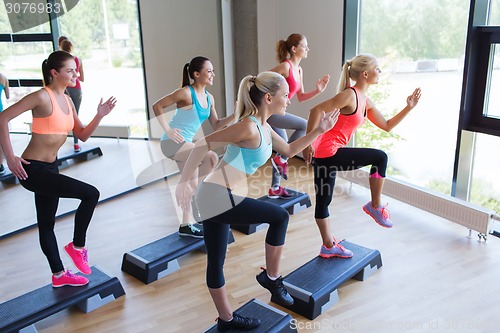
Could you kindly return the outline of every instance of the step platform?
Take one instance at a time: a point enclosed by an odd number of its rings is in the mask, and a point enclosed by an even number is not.
[[[80,151],[76,153],[73,149],[62,151],[58,155],[58,159],[57,159],[59,167],[62,168],[69,166],[68,160],[73,159],[73,160],[86,161],[103,155],[102,150],[98,147],[88,147],[82,146]]]
[[[83,147],[79,152],[75,152],[71,149],[63,152],[58,156],[57,160],[59,168],[61,169],[69,166],[68,160],[73,159],[83,161],[89,160],[103,155],[102,150],[98,147]],[[4,165],[5,169],[4,173],[0,175],[0,182],[3,182],[11,184],[19,184],[19,180],[10,171],[5,163]]]
[[[275,204],[280,206],[287,210],[291,214],[295,214],[311,206],[311,201],[309,195],[306,193],[296,191],[287,188],[287,191],[293,196],[289,199],[281,199],[283,198],[272,199],[267,196],[263,196],[257,199],[267,202]],[[263,223],[256,223],[258,224],[242,225],[232,224],[231,227],[233,229],[241,232],[248,235],[256,232],[267,227],[267,224]]]
[[[261,321],[261,325],[254,329],[246,332],[259,333],[288,333],[297,332],[297,329],[293,327],[292,317],[288,314],[256,299],[252,299],[234,312],[240,315],[247,317],[259,318]],[[212,333],[219,332],[217,329],[217,323],[204,332],[206,333]]]
[[[0,304],[0,332],[6,333],[23,332],[36,332],[35,323],[69,307],[74,306],[87,313],[96,309],[124,295],[125,291],[117,278],[111,276],[97,266],[92,266],[92,274],[88,276],[89,280],[88,285],[80,287],[67,286],[55,288],[50,284]]]
[[[148,284],[164,277],[180,269],[177,258],[185,254],[194,250],[199,250],[206,252],[203,238],[182,237],[176,232],[172,234],[124,254],[122,264],[121,270],[133,276],[146,284]],[[234,242],[234,237],[230,229],[228,244]]]
[[[0,174],[0,182],[2,182],[12,184],[19,184],[19,180],[14,176],[10,170],[7,165],[7,163],[5,163],[3,164],[5,169],[4,173]]]
[[[343,283],[352,278],[362,282],[377,271],[382,265],[382,259],[379,251],[370,249],[348,242],[344,240],[341,244],[354,253],[353,257],[348,259],[338,258],[326,258],[316,257],[300,267],[285,277],[283,281],[289,293],[294,299],[294,304],[285,307],[311,320],[313,320],[326,311],[338,301],[338,289]]]

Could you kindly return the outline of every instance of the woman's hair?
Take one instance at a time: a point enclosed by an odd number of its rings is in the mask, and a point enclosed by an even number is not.
[[[51,70],[54,69],[58,71],[64,66],[64,62],[75,58],[71,54],[65,51],[53,51],[49,56],[49,57],[42,62],[42,70],[44,85],[49,85],[52,81],[52,77]]]
[[[73,45],[71,41],[68,39],[64,39],[60,44],[60,49],[69,53],[72,53],[73,49]]]
[[[235,110],[235,122],[243,118],[257,114],[259,108],[262,104],[265,94],[269,93],[272,97],[275,95],[285,80],[283,76],[275,72],[267,71],[255,76],[249,75],[243,78],[239,86],[236,109]]]
[[[205,62],[209,61],[209,59],[205,57],[201,56],[196,56],[198,57],[193,58],[190,62],[185,64],[183,70],[183,74],[182,83],[181,87],[186,87],[184,86],[190,85],[190,79],[194,79],[194,72],[200,72],[203,68]]]
[[[283,62],[291,57],[292,53],[292,47],[297,46],[301,43],[300,42],[305,38],[302,34],[295,33],[290,35],[287,39],[288,40],[282,40],[278,41],[276,48],[278,62]]]
[[[67,37],[63,35],[59,37],[58,40],[58,45],[60,46],[63,41],[68,40],[69,40],[68,37]]]
[[[372,70],[376,66],[377,60],[373,55],[369,54],[360,54],[349,60],[343,65],[342,71],[337,88],[337,93],[338,93],[350,87],[351,83],[350,80],[357,81],[363,72]]]

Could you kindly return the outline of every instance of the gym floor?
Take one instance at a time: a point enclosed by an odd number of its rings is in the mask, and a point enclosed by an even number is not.
[[[294,321],[290,324],[300,332],[489,332],[494,332],[500,323],[497,310],[500,297],[500,239],[489,235],[487,243],[477,241],[475,234],[469,239],[465,228],[385,196],[395,226],[391,229],[380,228],[360,207],[369,200],[369,190],[339,179],[331,208],[333,228],[336,237],[368,248],[380,250],[384,266],[364,282],[350,280],[339,288],[339,302],[313,321],[291,312]],[[74,308],[62,311],[36,324],[37,331],[54,333],[71,332],[200,332],[212,326],[217,315],[205,284],[205,254],[196,251],[179,258],[180,270],[147,285],[120,271],[123,254],[176,231],[179,225],[170,191],[178,179],[177,175],[146,185],[140,189],[98,206],[88,232],[89,262],[118,277],[124,287],[126,295],[90,313],[83,313]],[[37,229],[33,229],[0,240],[0,303],[50,283],[50,270],[39,247]],[[270,301],[269,293],[258,285],[254,278],[264,264],[264,246],[265,230],[249,235],[234,231],[235,242],[229,245],[225,267],[228,295],[234,311],[253,297],[288,312]],[[282,263],[282,275],[286,275],[318,254],[321,240],[313,218],[313,206],[291,216]],[[314,204],[311,170],[299,159],[292,159],[289,179],[284,186],[309,192]],[[69,215],[57,221],[56,230],[60,248],[72,238],[73,216]],[[250,180],[250,196],[257,197],[265,194],[270,180],[266,172],[258,173]],[[63,262],[71,269],[68,258],[62,253]],[[114,177],[119,172],[107,172],[104,177]],[[32,205],[31,200],[13,205]],[[2,210],[2,222],[6,216]]]

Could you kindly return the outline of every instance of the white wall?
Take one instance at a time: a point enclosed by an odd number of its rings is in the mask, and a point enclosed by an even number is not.
[[[139,0],[140,20],[143,42],[144,62],[149,112],[151,121],[150,136],[156,138],[160,137],[163,131],[154,117],[151,107],[156,100],[180,87],[182,79],[182,70],[184,65],[196,56],[201,55],[211,59],[216,75],[213,86],[206,88],[214,97],[218,110],[224,106],[224,76],[222,50],[220,0]],[[226,114],[224,110],[218,114]]]
[[[323,93],[309,101],[301,103],[294,97],[287,111],[301,116],[307,119],[308,113],[311,107],[331,97],[335,92],[341,69],[342,63],[343,10],[343,0],[257,0],[258,10],[258,49],[259,71],[269,70],[277,65],[276,54],[276,43],[281,39],[286,39],[291,33],[300,33],[306,36],[310,50],[307,58],[300,62],[303,69],[304,85],[305,92],[315,89],[315,82],[326,73],[331,76],[329,85]]]

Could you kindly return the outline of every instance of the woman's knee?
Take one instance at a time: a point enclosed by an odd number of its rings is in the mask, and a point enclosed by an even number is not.
[[[205,156],[202,162],[204,164],[210,165],[211,168],[215,168],[219,160],[219,158],[217,154],[213,151],[209,151]]]
[[[95,187],[89,184],[87,184],[87,187],[84,193],[82,200],[86,200],[94,202],[98,202],[98,201],[100,197],[100,191]]]
[[[388,156],[384,151],[380,150],[376,150],[377,154],[376,162],[372,165],[370,172],[371,175],[377,173],[380,177],[385,178],[386,176],[386,171],[388,163]]]

